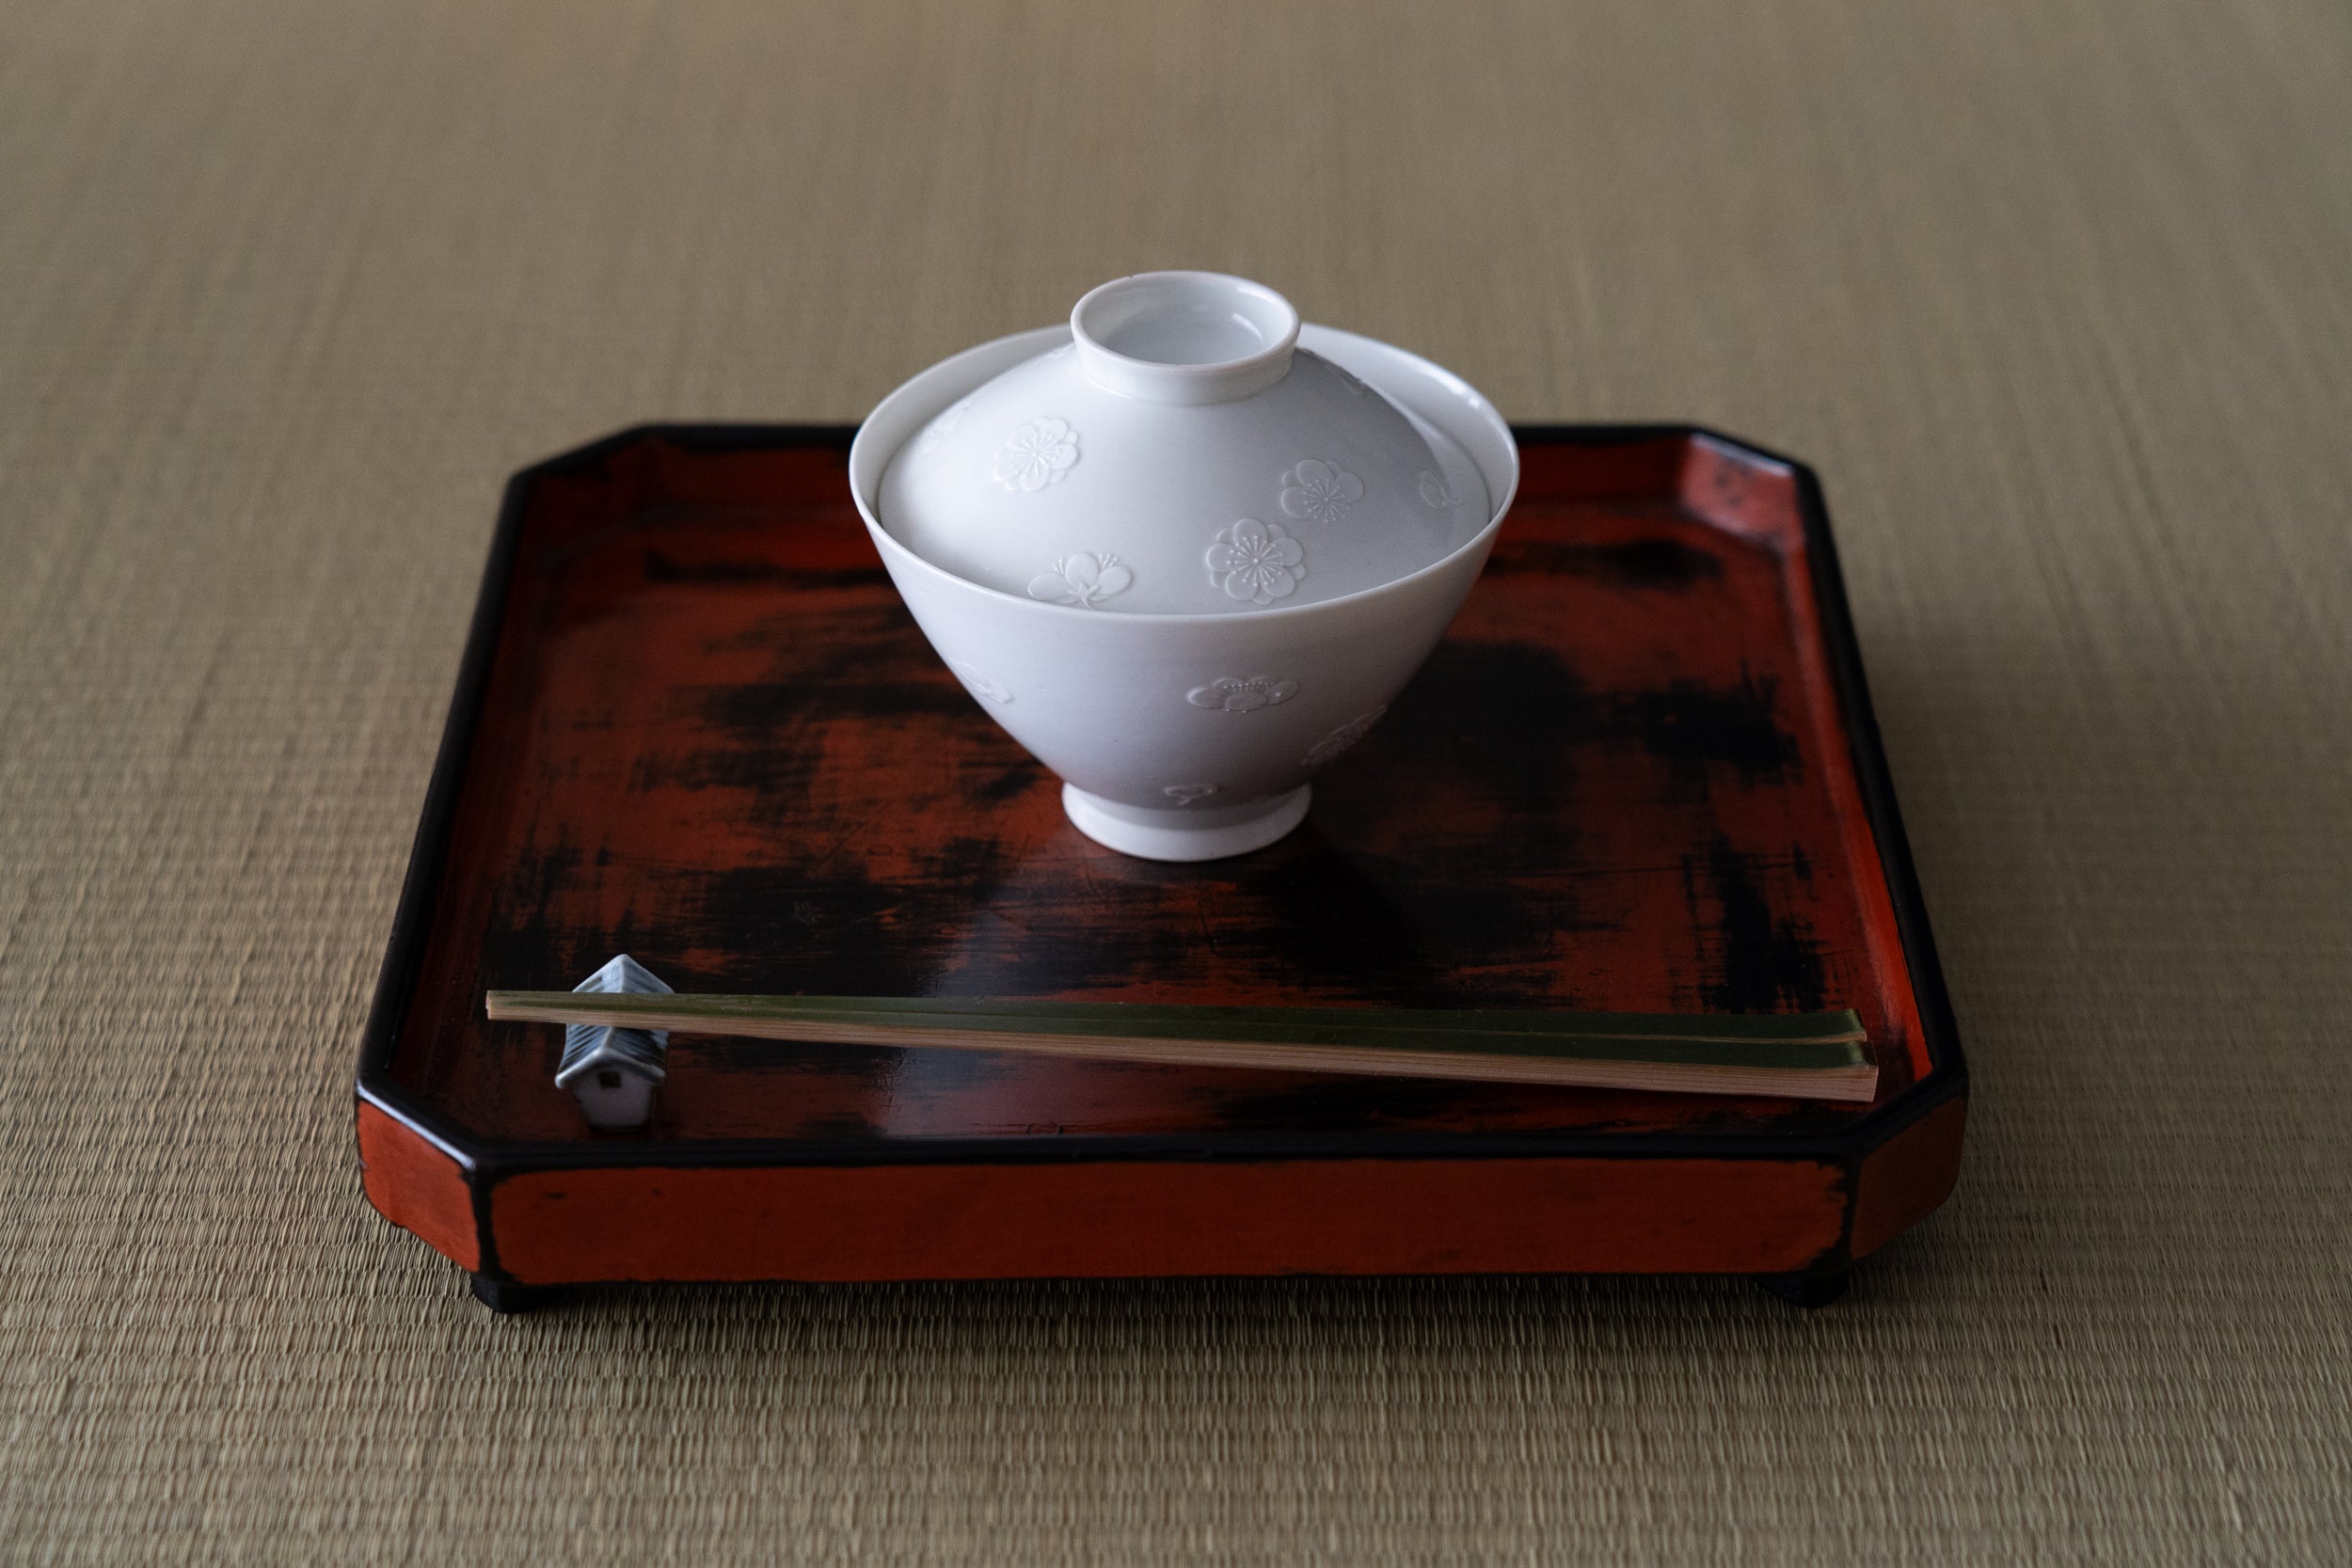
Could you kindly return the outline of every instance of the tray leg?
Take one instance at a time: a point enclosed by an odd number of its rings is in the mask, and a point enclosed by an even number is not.
[[[1836,1301],[1846,1293],[1850,1281],[1850,1269],[1841,1268],[1823,1272],[1759,1275],[1750,1276],[1757,1287],[1778,1299],[1796,1307],[1810,1309],[1825,1307]]]
[[[481,1274],[470,1275],[470,1288],[473,1297],[496,1313],[509,1315],[532,1311],[549,1304],[564,1294],[564,1287],[532,1286],[497,1280]]]

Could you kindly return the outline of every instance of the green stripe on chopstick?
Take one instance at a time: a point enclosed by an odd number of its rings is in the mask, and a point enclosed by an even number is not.
[[[490,1018],[819,1041],[1025,1049],[1072,1056],[1091,1041],[1108,1055],[1135,1060],[1208,1060],[1249,1066],[1248,1051],[1268,1050],[1270,1068],[1316,1067],[1340,1072],[1397,1072],[1396,1059],[1443,1078],[1449,1058],[1487,1065],[1476,1077],[1513,1077],[1507,1063],[1616,1063],[1763,1074],[1788,1088],[1755,1088],[1754,1093],[1800,1093],[1807,1073],[1848,1079],[1834,1098],[1867,1098],[1862,1077],[1875,1081],[1856,1013],[1547,1013],[1533,1011],[1399,1011],[1395,1008],[1234,1008],[1119,1002],[998,1002],[962,997],[684,997],[594,992],[489,992]],[[1189,1055],[1169,1055],[1154,1046],[1184,1046]],[[1549,1071],[1533,1082],[1570,1082]]]

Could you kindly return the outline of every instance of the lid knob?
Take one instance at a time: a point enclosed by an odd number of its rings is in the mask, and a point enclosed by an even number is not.
[[[1071,317],[1079,359],[1089,381],[1105,389],[1142,401],[1200,405],[1247,397],[1279,382],[1288,372],[1301,320],[1291,303],[1268,287],[1237,277],[1206,272],[1170,271],[1136,275],[1104,283],[1080,298]]]

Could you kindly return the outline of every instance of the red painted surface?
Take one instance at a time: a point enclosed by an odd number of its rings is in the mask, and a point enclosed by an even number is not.
[[[532,481],[480,715],[441,854],[442,882],[384,1072],[457,1137],[565,1149],[607,1169],[513,1176],[496,1190],[500,1264],[522,1280],[1492,1268],[1770,1270],[1801,1268],[1844,1231],[1854,1189],[1760,1149],[1836,1140],[1935,1069],[1838,697],[1792,470],[1701,436],[1527,446],[1521,494],[1484,576],[1441,648],[1367,740],[1319,777],[1308,825],[1276,847],[1232,862],[1176,867],[1127,860],[1081,838],[1061,817],[1056,782],[988,720],[905,616],[848,499],[842,451],[813,446],[697,450],[652,436]],[[551,1080],[562,1031],[484,1020],[484,990],[563,986],[626,950],[681,990],[1026,996],[1270,1005],[1765,1011],[1854,1007],[1883,1068],[1875,1106],[1234,1071],[677,1037],[650,1137],[668,1146],[764,1139],[774,1158],[727,1171],[628,1168],[633,1139],[594,1135]],[[1865,1251],[1940,1202],[1957,1162],[1958,1122],[1929,1118],[1867,1167],[1853,1246]],[[454,1165],[416,1139],[369,1181],[377,1206],[471,1268],[471,1218]],[[1741,1159],[1497,1159],[1480,1139],[1662,1135],[1746,1149]],[[1240,1161],[1289,1137],[1383,1158]],[[945,1138],[1001,1147],[1006,1161],[921,1164]],[[1134,1158],[1073,1164],[1058,1153],[1075,1137],[1133,1146]],[[1006,1213],[936,1235],[984,1190]]]
[[[1464,1162],[1375,1161],[1168,1164],[961,1165],[548,1172],[507,1180],[493,1190],[492,1221],[502,1265],[528,1284],[636,1279],[851,1281],[1008,1277],[1535,1272],[1795,1272],[1837,1242],[1839,1173],[1806,1162],[1499,1160]]]
[[[1862,1162],[1851,1248],[1856,1259],[1873,1251],[1927,1216],[1944,1202],[1956,1184],[1966,1116],[1965,1101],[1954,1101],[1938,1107],[1872,1152]]]
[[[987,720],[906,620],[846,499],[838,453],[815,450],[686,458],[656,443],[628,450],[603,478],[548,481],[530,515],[475,757],[448,855],[449,889],[392,1069],[401,1084],[481,1133],[547,1142],[592,1136],[550,1080],[558,1032],[483,1021],[484,990],[557,985],[626,948],[681,990],[1079,996],[1159,1001],[1756,1010],[1855,1006],[1883,1056],[1883,1101],[1926,1068],[1876,855],[1859,820],[1839,716],[1813,647],[1802,556],[1702,519],[1676,500],[1681,441],[1612,450],[1530,447],[1525,495],[1449,641],[1372,737],[1317,780],[1317,809],[1293,840],[1243,861],[1178,869],[1128,861],[1082,839],[1060,816],[1057,783]],[[1307,1077],[679,1040],[659,1132],[669,1137],[1194,1132],[1204,1128],[1762,1131],[1837,1125],[1856,1108],[1563,1089],[1330,1086]],[[1790,499],[1760,488],[1796,540]]]
[[[363,1187],[372,1204],[388,1219],[410,1231],[469,1271],[480,1266],[480,1243],[466,1176],[456,1162],[420,1134],[368,1103],[358,1107],[358,1136],[363,1171]]]

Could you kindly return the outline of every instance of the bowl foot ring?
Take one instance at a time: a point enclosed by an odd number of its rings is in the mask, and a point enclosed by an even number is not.
[[[1221,809],[1200,804],[1166,809],[1141,808],[1110,801],[1065,784],[1062,798],[1066,816],[1084,835],[1107,847],[1138,858],[1167,862],[1196,862],[1227,858],[1248,853],[1273,844],[1290,832],[1305,818],[1311,800],[1311,786],[1303,784],[1284,794]]]

